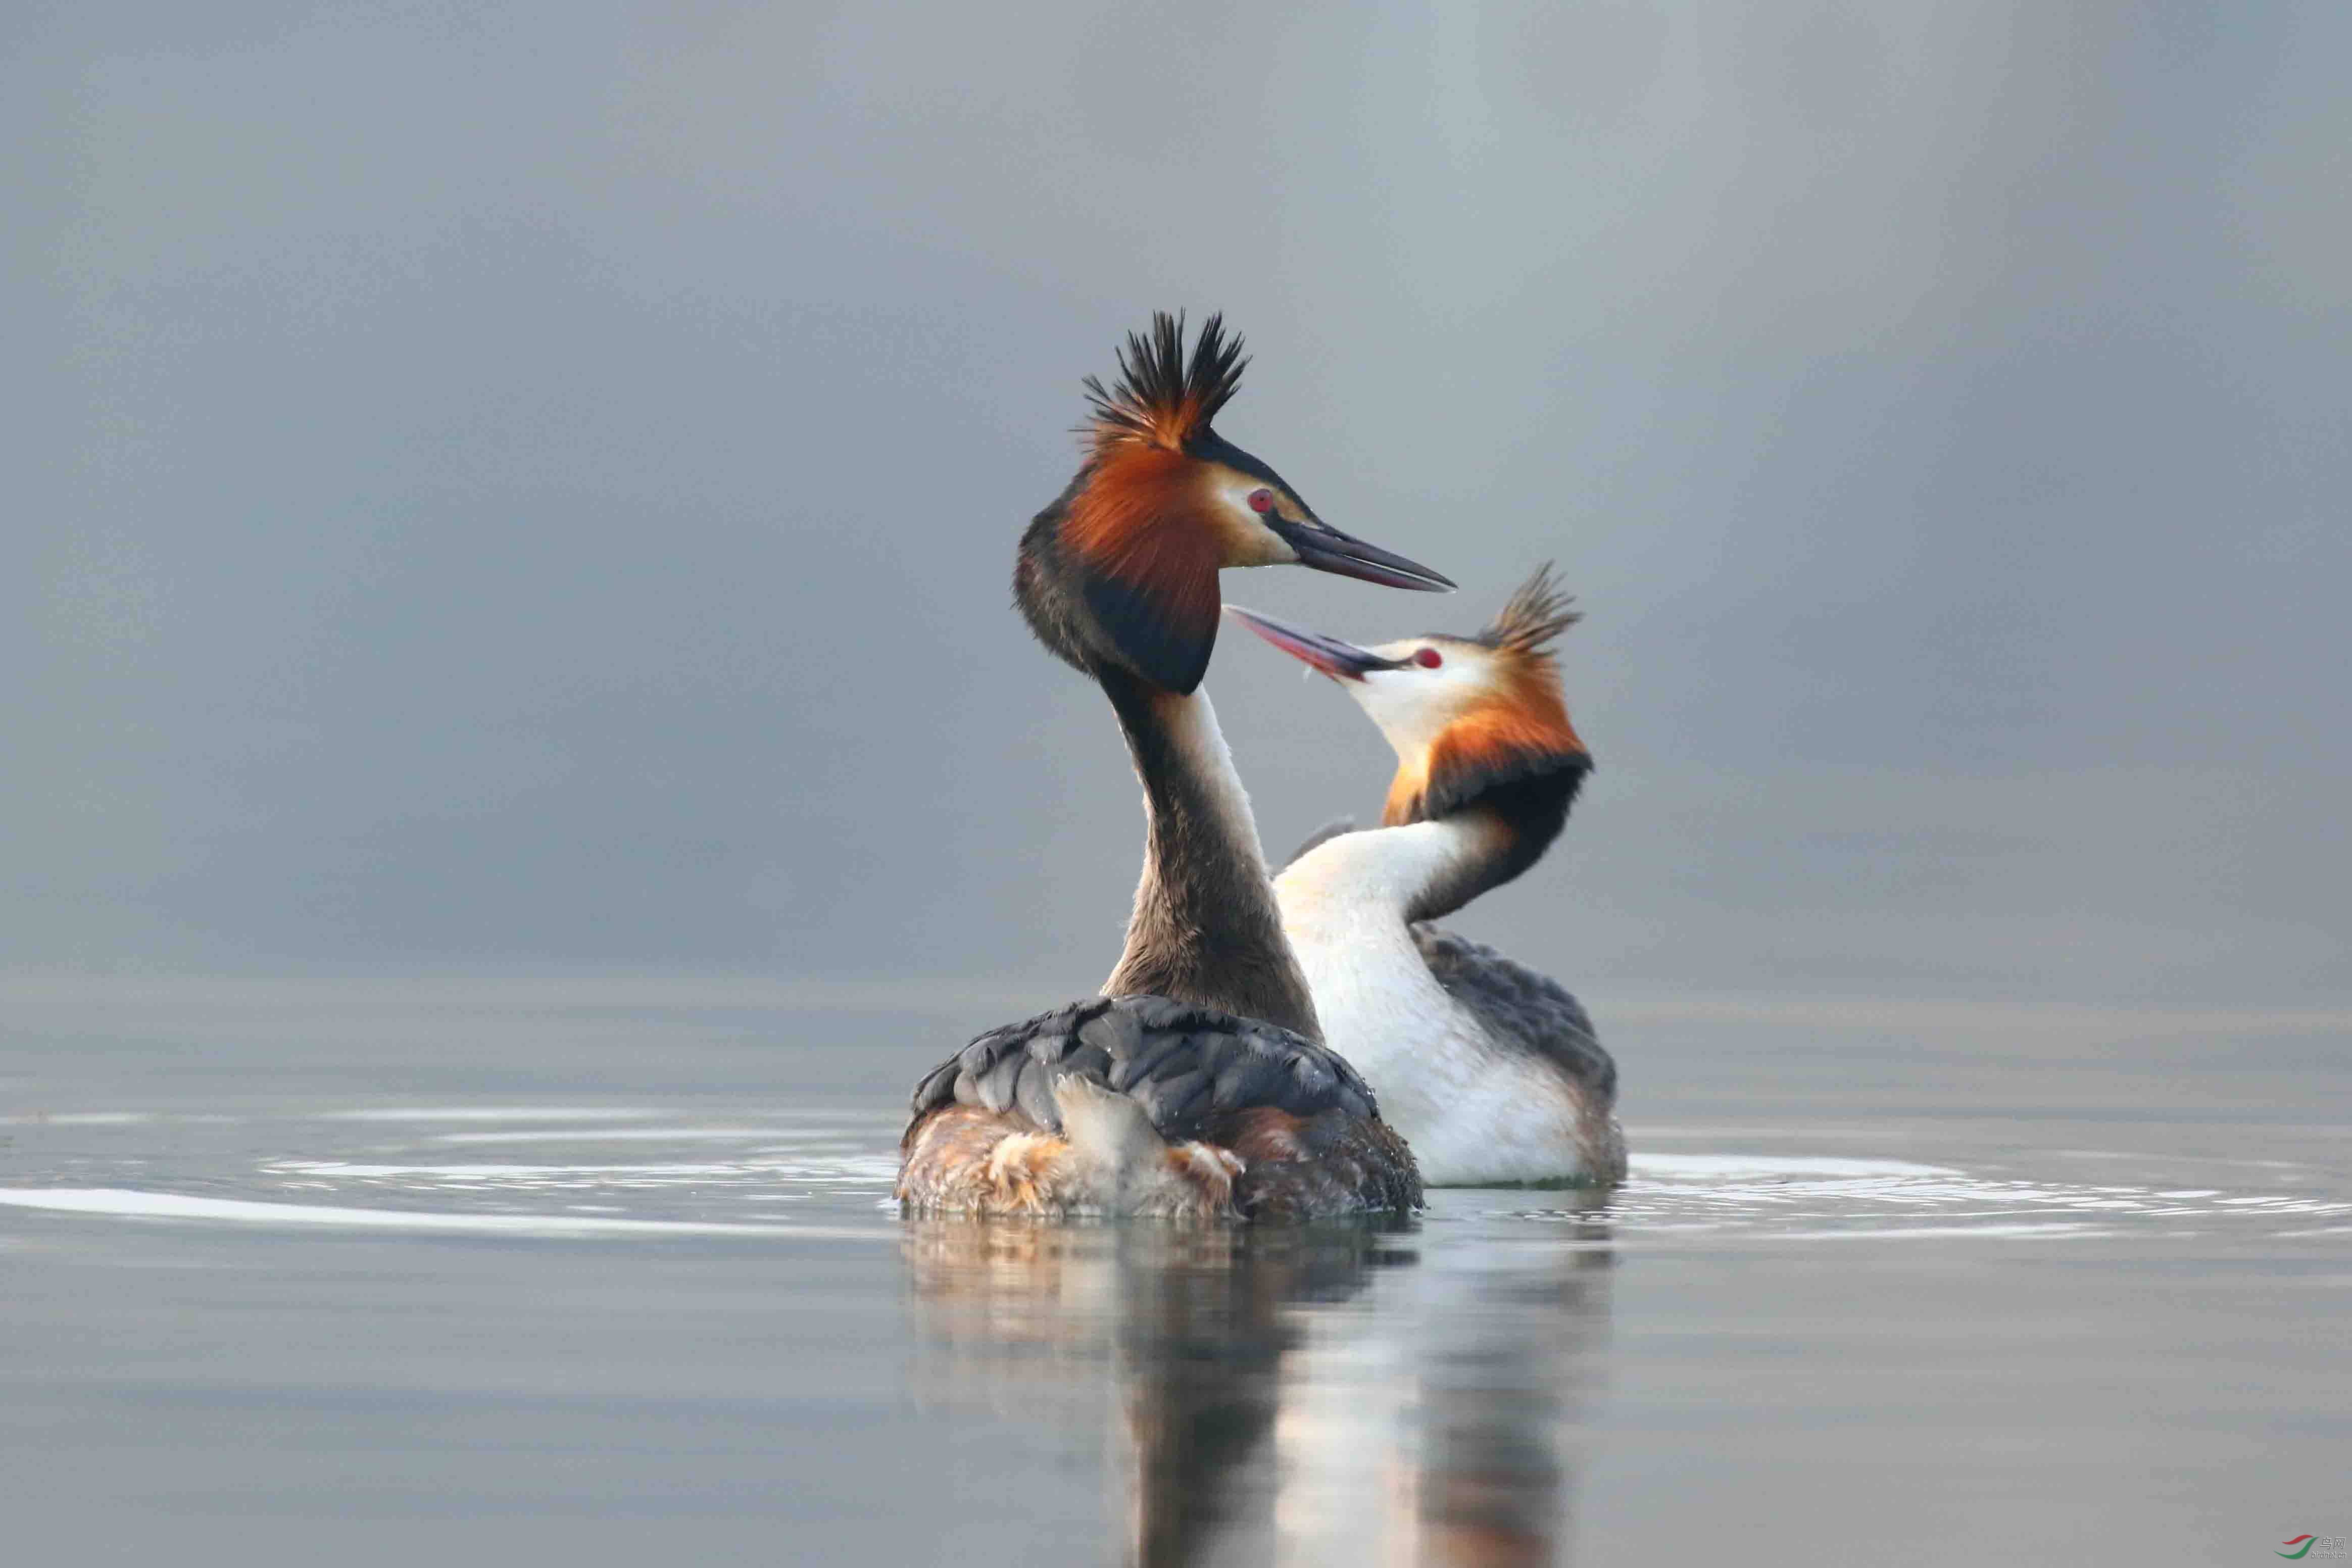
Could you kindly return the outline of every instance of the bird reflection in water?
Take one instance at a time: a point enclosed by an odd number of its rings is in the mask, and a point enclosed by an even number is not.
[[[1567,1561],[1577,1426],[1591,1393],[1608,1329],[1610,1243],[1600,1216],[1556,1208],[1505,1243],[1482,1223],[1475,1236],[1433,1235],[1427,1225],[1194,1229],[1140,1223],[1100,1225],[929,1220],[909,1225],[904,1245],[918,1330],[945,1353],[951,1375],[938,1382],[1032,1420],[1094,1420],[1106,1394],[1113,1413],[1109,1469],[1126,1561],[1147,1565],[1234,1563],[1547,1563]]]

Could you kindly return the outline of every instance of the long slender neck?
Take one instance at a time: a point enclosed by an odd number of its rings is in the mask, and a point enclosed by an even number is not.
[[[1320,1038],[1310,991],[1282,927],[1247,798],[1204,692],[1178,696],[1112,668],[1096,672],[1117,712],[1145,794],[1147,833],[1145,858],[1122,957],[1104,987],[1106,994],[1152,994],[1259,1019]]]
[[[1448,913],[1468,900],[1458,892],[1489,887],[1511,851],[1507,828],[1489,813],[1474,809],[1436,820],[1341,834],[1323,842],[1285,868],[1276,886],[1287,928],[1310,945],[1343,929],[1359,931],[1373,927],[1402,928],[1413,921]]]
[[[1539,771],[1498,774],[1497,780],[1434,818],[1340,836],[1320,845],[1285,870],[1278,889],[1286,919],[1293,924],[1307,910],[1334,910],[1344,907],[1400,923],[1433,920],[1453,913],[1485,892],[1512,880],[1533,866],[1557,837],[1590,763],[1581,754],[1552,760],[1525,759],[1516,764]]]

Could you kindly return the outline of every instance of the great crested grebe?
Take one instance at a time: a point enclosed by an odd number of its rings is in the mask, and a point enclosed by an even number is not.
[[[1578,618],[1545,565],[1520,587],[1489,627],[1470,638],[1431,634],[1366,649],[1230,605],[1231,612],[1268,641],[1334,679],[1379,725],[1400,757],[1380,828],[1361,831],[1339,823],[1309,840],[1275,882],[1286,931],[1307,975],[1327,1042],[1363,1072],[1432,1184],[1545,1182],[1617,1183],[1625,1173],[1623,1139],[1614,1116],[1616,1069],[1580,1005],[1555,982],[1488,949],[1427,924],[1528,870],[1558,835],[1592,761],[1566,713],[1552,644]]]
[[[1101,1213],[1202,1218],[1311,1215],[1414,1208],[1422,1191],[1412,1156],[1354,1069],[1321,1044],[1308,985],[1285,937],[1248,804],[1206,696],[1199,691],[1220,623],[1219,569],[1293,563],[1396,587],[1444,591],[1454,584],[1431,570],[1328,528],[1268,466],[1218,437],[1211,422],[1234,394],[1245,361],[1213,315],[1187,359],[1181,321],[1160,313],[1149,340],[1130,334],[1114,389],[1089,377],[1088,453],[1073,480],[1023,534],[1013,581],[1017,606],[1045,648],[1098,682],[1117,714],[1145,795],[1148,844],[1123,953],[1101,995],[980,1037],[917,1085],[896,1194],[908,1209],[986,1214]]]

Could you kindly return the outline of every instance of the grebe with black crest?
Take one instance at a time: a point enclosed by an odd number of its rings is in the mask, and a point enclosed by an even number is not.
[[[1202,685],[1220,622],[1218,574],[1223,568],[1294,563],[1397,587],[1444,592],[1454,584],[1432,570],[1329,528],[1269,466],[1220,437],[1211,422],[1234,395],[1245,361],[1215,316],[1203,325],[1188,356],[1181,321],[1160,313],[1149,337],[1130,335],[1112,388],[1090,378],[1087,455],[1075,478],[1023,534],[1013,580],[1016,605],[1046,649],[1100,685],[1125,735],[1146,800],[1147,847],[1123,952],[1101,995],[982,1036],[918,1084],[903,1141],[897,1195],[909,1211],[1033,1215],[1107,1214],[1198,1219],[1302,1217],[1411,1210],[1422,1196],[1413,1158],[1354,1068],[1322,1044],[1307,981],[1286,941],[1245,795]]]
[[[1567,712],[1553,644],[1579,617],[1545,565],[1527,580],[1488,627],[1470,637],[1429,635],[1364,648],[1231,605],[1228,611],[1268,641],[1328,676],[1365,709],[1399,758],[1380,828],[1333,824],[1304,845],[1275,881],[1286,931],[1309,982],[1326,1042],[1362,1072],[1433,1185],[1523,1183],[1616,1184],[1625,1174],[1624,1142],[1615,1116],[1616,1068],[1580,1003],[1545,975],[1430,923],[1529,870],[1556,839],[1592,763]]]

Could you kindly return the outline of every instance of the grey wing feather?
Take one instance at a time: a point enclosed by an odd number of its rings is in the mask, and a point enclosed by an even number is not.
[[[1294,850],[1279,869],[1285,869],[1329,839],[1356,831],[1356,825],[1353,817],[1341,817],[1328,823],[1315,831]]]
[[[1421,955],[1440,984],[1457,1001],[1475,1014],[1496,1037],[1519,1043],[1597,1099],[1603,1109],[1614,1103],[1617,1070],[1581,1004],[1558,983],[1488,948],[1425,922],[1411,928]]]
[[[1163,1032],[1107,1073],[1107,1079],[1115,1089],[1125,1092],[1157,1074],[1192,1071],[1197,1065],[1197,1057],[1189,1051],[1187,1037],[1178,1033]]]
[[[1021,1069],[1013,1102],[1032,1121],[1057,1114],[1052,1092],[1050,1069],[1041,1061],[1024,1056],[1019,1059]]]
[[[1359,1117],[1377,1113],[1372,1091],[1345,1060],[1323,1046],[1270,1024],[1150,995],[1094,998],[981,1036],[919,1083],[910,1101],[910,1124],[950,1104],[977,1105],[1027,1121],[1042,1131],[1059,1131],[1061,1121],[1050,1090],[1055,1079],[1073,1073],[1126,1093],[1145,1108],[1156,1130],[1171,1140],[1198,1136],[1203,1118],[1237,1110],[1273,1107],[1306,1119],[1336,1108]]]
[[[1130,1097],[1144,1108],[1154,1126],[1164,1136],[1179,1136],[1169,1130],[1179,1127],[1192,1129],[1210,1107],[1211,1080],[1207,1073],[1195,1069],[1147,1080],[1130,1091]]]

